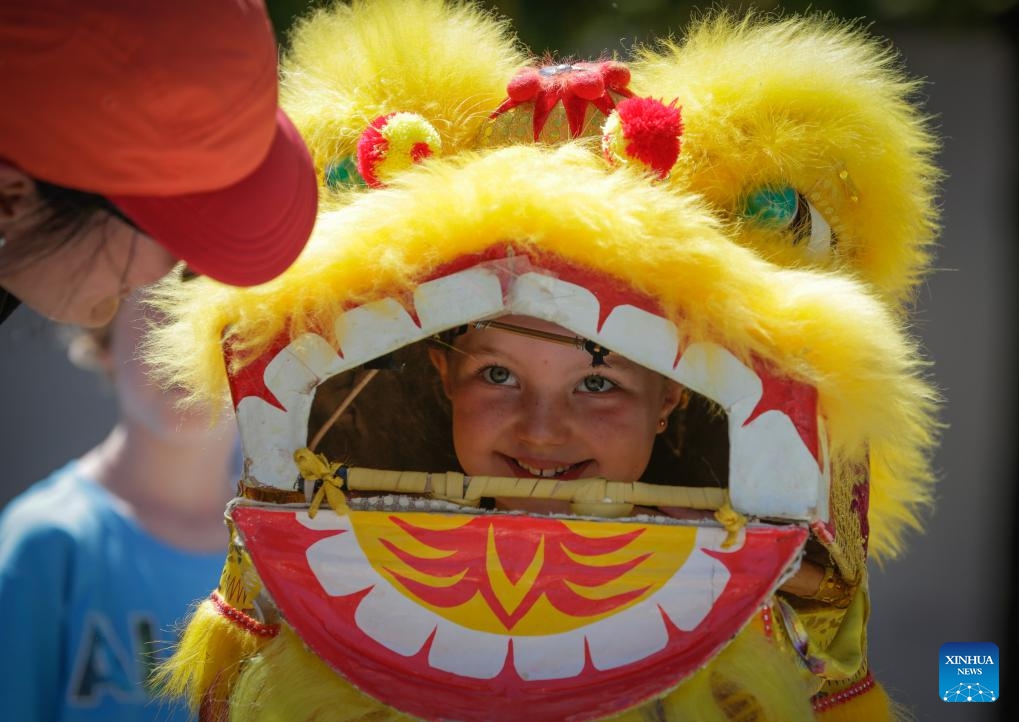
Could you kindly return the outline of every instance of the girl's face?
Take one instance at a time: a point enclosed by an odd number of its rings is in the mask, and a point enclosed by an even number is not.
[[[23,265],[6,274],[0,274],[0,285],[39,313],[56,321],[87,327],[96,327],[108,323],[112,319],[124,297],[134,289],[156,281],[171,270],[177,261],[169,252],[149,237],[118,218],[108,217],[97,220],[78,236],[56,248],[52,253]],[[7,234],[7,243],[17,243],[17,231],[11,228]]]
[[[453,349],[432,349],[430,353],[452,406],[454,448],[466,475],[554,478],[564,480],[599,476],[616,481],[637,481],[646,468],[660,423],[679,402],[680,386],[655,373],[611,352],[606,358],[606,365],[592,366],[592,355],[582,349],[501,330],[473,328],[455,340]],[[535,330],[571,336],[575,335],[555,324],[523,316],[508,316],[498,320]]]
[[[233,433],[233,416],[228,409],[214,417],[208,409],[196,406],[182,408],[178,405],[184,392],[178,388],[167,388],[152,376],[152,368],[142,359],[141,350],[149,325],[160,322],[159,314],[139,301],[139,294],[134,294],[126,300],[110,326],[108,350],[102,352],[102,360],[114,383],[122,420],[151,437],[170,443],[196,444],[206,440],[211,443],[229,433]]]
[[[0,252],[0,287],[16,296],[26,305],[54,320],[85,327],[100,327],[111,321],[121,302],[132,290],[158,280],[171,270],[176,260],[165,248],[121,219],[103,211],[97,212],[81,231],[67,238],[68,230],[40,230],[39,215],[46,205],[35,182],[18,169],[0,160],[0,232],[5,240]],[[13,250],[20,261],[6,262]],[[34,257],[24,249],[41,249]]]

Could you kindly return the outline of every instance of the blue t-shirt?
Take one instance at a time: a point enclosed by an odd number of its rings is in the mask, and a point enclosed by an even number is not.
[[[153,697],[144,683],[155,662],[165,659],[195,602],[206,597],[217,585],[226,552],[192,553],[178,550],[150,535],[135,522],[119,513],[109,492],[89,478],[82,477],[76,460],[37,483],[7,505],[0,517],[0,719],[37,722],[182,722],[190,718],[181,703]]]

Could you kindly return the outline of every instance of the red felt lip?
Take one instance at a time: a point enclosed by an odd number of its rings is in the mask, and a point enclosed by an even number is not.
[[[394,652],[366,634],[355,621],[355,612],[371,588],[350,595],[329,595],[309,565],[308,551],[315,543],[346,532],[338,529],[314,530],[302,524],[294,510],[240,506],[231,514],[262,580],[287,622],[316,654],[361,690],[402,712],[426,719],[461,720],[468,722],[508,722],[518,719],[523,708],[530,722],[582,721],[619,712],[665,693],[708,662],[757,612],[801,552],[808,530],[799,526],[746,526],[744,543],[734,552],[703,551],[725,565],[731,577],[700,625],[683,632],[662,612],[669,638],[664,648],[640,660],[605,670],[596,669],[589,658],[581,673],[569,678],[522,680],[512,663],[512,633],[509,642],[509,655],[501,672],[492,679],[469,678],[431,667],[427,659],[434,632],[417,652],[406,656]],[[526,515],[498,515],[499,534],[524,535],[535,521]],[[377,514],[391,516],[391,512],[358,512],[362,515]],[[399,516],[413,520],[414,513]]]

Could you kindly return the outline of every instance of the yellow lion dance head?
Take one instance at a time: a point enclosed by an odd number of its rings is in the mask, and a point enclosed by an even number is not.
[[[434,0],[376,0],[321,8],[299,23],[283,63],[282,102],[308,141],[319,175],[323,207],[310,245],[290,270],[265,286],[238,290],[203,279],[164,282],[153,297],[171,320],[156,336],[150,353],[171,380],[201,399],[230,396],[241,428],[246,463],[238,497],[227,510],[233,543],[219,588],[198,609],[161,679],[171,694],[185,694],[206,719],[679,720],[882,720],[896,713],[866,664],[867,559],[894,557],[929,500],[936,400],[907,327],[911,295],[926,270],[937,229],[935,140],[891,49],[858,27],[825,17],[706,16],[679,39],[639,48],[627,59],[529,58],[503,22],[472,5]],[[506,451],[493,469],[467,461],[469,443],[510,397],[537,399],[564,355],[582,361],[562,410],[546,415],[547,426],[606,422],[599,447],[577,456]],[[619,421],[631,378],[649,385],[657,426],[644,436]],[[647,442],[636,473],[595,474],[611,447],[626,455]],[[464,411],[479,382],[486,401]],[[461,367],[492,356],[463,379]]]

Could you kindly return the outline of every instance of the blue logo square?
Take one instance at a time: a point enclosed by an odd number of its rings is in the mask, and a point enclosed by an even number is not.
[[[997,700],[999,691],[999,651],[996,644],[984,642],[975,643],[946,643],[941,646],[939,653],[939,695],[944,702],[993,702]]]

